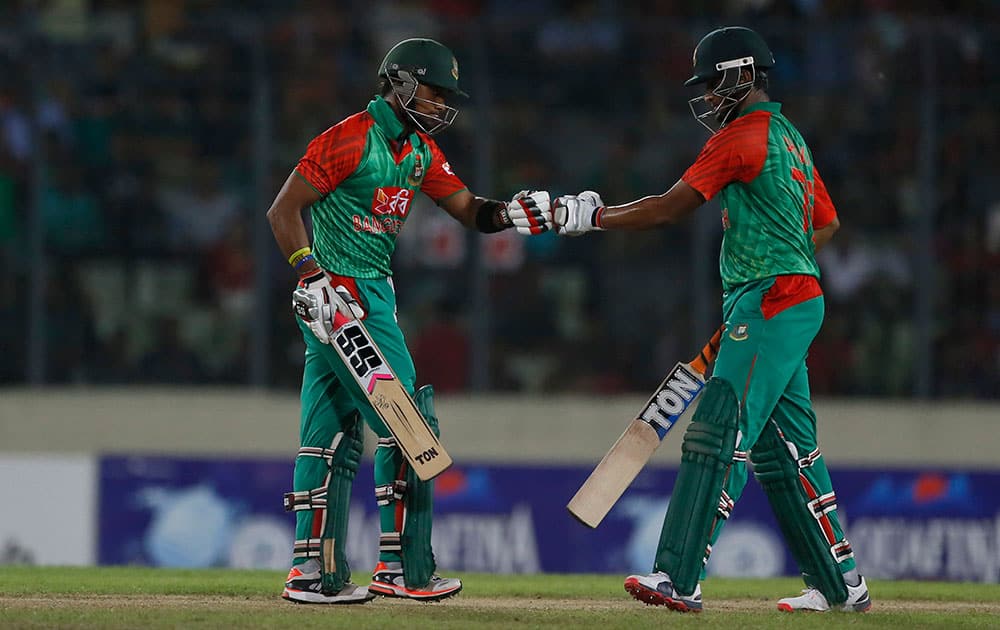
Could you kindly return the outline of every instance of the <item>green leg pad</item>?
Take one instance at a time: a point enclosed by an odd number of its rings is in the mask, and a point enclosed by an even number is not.
[[[351,490],[359,465],[363,450],[363,423],[357,413],[343,422],[344,435],[336,449],[331,462],[330,475],[327,493],[327,515],[321,550],[320,561],[323,568],[322,592],[328,594],[337,594],[351,578],[351,572],[345,549],[346,543]]]
[[[432,386],[428,384],[423,386],[417,390],[413,397],[414,402],[418,409],[424,417],[435,435],[440,438],[439,421],[435,412],[433,400],[434,391]]]
[[[657,549],[655,568],[669,574],[677,591],[682,594],[693,594],[699,579],[728,469],[732,462],[737,438],[740,410],[738,399],[730,383],[714,376],[706,385],[692,422],[686,430],[682,446],[682,459]]]
[[[840,568],[831,551],[832,542],[828,540],[819,522],[808,505],[810,500],[800,480],[798,464],[786,446],[773,421],[768,421],[750,454],[755,476],[765,492],[786,541],[808,585],[819,590],[831,605],[845,602],[849,594]]]
[[[401,540],[401,556],[406,586],[413,588],[417,588],[427,585],[436,569],[431,543],[433,511],[433,481],[423,481],[418,478],[411,468],[407,467],[407,489],[404,497],[405,515]],[[440,434],[438,423],[433,404],[433,388],[429,385],[425,385],[414,394],[414,402],[436,435]]]

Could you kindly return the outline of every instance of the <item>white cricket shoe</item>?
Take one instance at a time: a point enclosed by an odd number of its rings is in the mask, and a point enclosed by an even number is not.
[[[388,597],[406,598],[422,601],[436,601],[458,594],[462,588],[461,580],[457,578],[443,578],[436,574],[432,575],[427,585],[417,588],[410,588],[405,583],[402,564],[398,562],[384,562],[380,561],[373,571],[372,581],[368,588],[371,593]]]
[[[784,612],[812,611],[823,612],[831,610],[831,607],[823,594],[815,588],[803,589],[801,596],[785,598],[778,601],[777,609]],[[864,577],[861,577],[860,585],[856,586],[847,586],[849,599],[840,606],[839,610],[850,612],[865,612],[869,610],[872,604]]]
[[[649,605],[662,605],[679,612],[702,612],[702,597],[700,584],[696,585],[694,592],[690,595],[682,595],[675,590],[671,579],[668,574],[661,572],[654,572],[647,575],[632,575],[627,577],[623,587],[636,599]]]
[[[342,589],[337,594],[326,594],[321,591],[322,583],[322,574],[319,561],[315,559],[309,559],[304,563],[292,567],[287,577],[282,595],[284,599],[297,603],[330,604],[362,604],[373,599],[375,595],[369,592],[367,588],[350,582],[345,583]]]

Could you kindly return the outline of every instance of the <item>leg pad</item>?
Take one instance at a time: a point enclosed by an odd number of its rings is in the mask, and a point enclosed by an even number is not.
[[[793,455],[774,422],[769,420],[751,451],[754,474],[766,494],[784,537],[808,585],[819,590],[831,605],[840,604],[847,600],[848,592],[837,557],[849,553],[850,548],[846,541],[831,540],[832,533],[822,526],[827,513],[836,507],[834,496],[810,497],[811,484],[800,472],[800,462]]]
[[[406,490],[404,498],[405,513],[403,527],[401,534],[401,556],[406,586],[413,589],[427,585],[436,569],[431,543],[433,508],[433,481],[422,481],[407,465],[406,482]],[[440,434],[438,423],[433,404],[433,388],[426,384],[415,393],[414,402],[436,435]]]
[[[657,552],[655,568],[669,574],[676,590],[682,594],[694,593],[702,569],[714,522],[717,515],[728,470],[733,460],[738,432],[740,406],[733,387],[728,381],[712,377],[706,386],[695,414],[685,433],[682,449],[682,459],[678,475],[663,526]]]
[[[353,418],[343,421],[343,436],[330,459],[330,473],[328,477],[327,498],[327,506],[320,550],[320,560],[323,572],[322,583],[322,593],[332,595],[339,593],[350,579],[351,572],[346,556],[346,543],[351,490],[359,465],[363,449],[363,424],[359,415],[355,414]]]

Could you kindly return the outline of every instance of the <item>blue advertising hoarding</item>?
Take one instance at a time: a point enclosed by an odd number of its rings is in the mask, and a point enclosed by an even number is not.
[[[508,573],[563,572],[629,573],[649,571],[676,471],[659,467],[644,470],[596,531],[577,523],[564,506],[591,470],[585,466],[456,465],[436,480],[434,546],[438,564],[444,570]],[[282,510],[282,495],[291,488],[292,461],[244,459],[215,460],[165,457],[103,457],[100,464],[98,561],[102,564],[143,564],[157,566],[287,568],[294,532],[294,516]],[[843,519],[862,571],[873,577],[1000,581],[1000,494],[994,491],[1000,481],[1000,473],[963,471],[873,470],[834,470],[832,474]],[[792,575],[796,573],[764,496],[755,482],[750,481],[713,553],[709,574],[733,576]],[[347,545],[352,565],[361,573],[376,564],[378,529],[370,462],[365,462],[356,480]]]

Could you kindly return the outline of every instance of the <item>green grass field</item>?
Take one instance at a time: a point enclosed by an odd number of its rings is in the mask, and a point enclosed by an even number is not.
[[[774,609],[777,598],[798,592],[798,579],[710,579],[703,583],[705,611],[699,615],[674,613],[659,607],[647,607],[631,599],[622,587],[622,576],[568,575],[503,576],[462,573],[465,588],[459,596],[439,603],[421,603],[378,598],[366,605],[338,606],[294,605],[279,599],[283,574],[269,571],[175,570],[124,567],[106,568],[56,568],[0,567],[0,628],[284,628],[292,630],[311,628],[338,628],[390,630],[409,628],[459,629],[476,628],[646,628],[670,626],[706,628],[825,628],[829,627],[1000,628],[1000,585],[870,580],[874,606],[870,613],[783,614]]]

